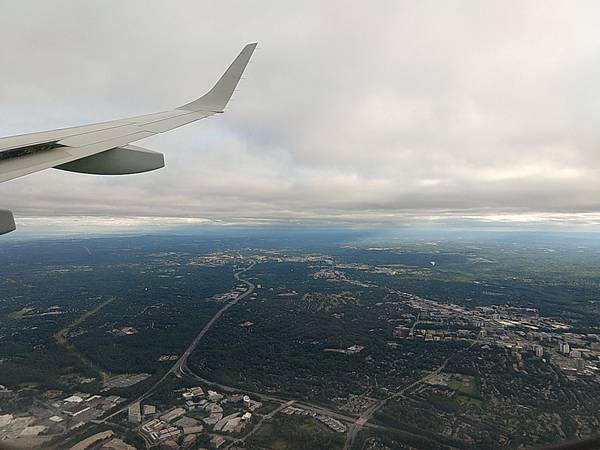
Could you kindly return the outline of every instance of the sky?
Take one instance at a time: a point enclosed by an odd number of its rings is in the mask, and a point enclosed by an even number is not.
[[[311,224],[367,227],[436,226],[526,226],[600,229],[600,3],[593,1],[346,1],[111,1],[0,1],[0,135],[4,136],[78,125],[171,109],[198,97],[209,89],[245,43],[259,41],[259,46],[226,113],[135,143],[165,153],[166,167],[158,171],[131,176],[103,177],[48,170],[0,185],[0,207],[14,210],[18,226],[37,227],[84,222],[109,227],[147,223],[157,227],[181,224]]]

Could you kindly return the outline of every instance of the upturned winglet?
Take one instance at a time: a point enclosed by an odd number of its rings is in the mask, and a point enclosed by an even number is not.
[[[212,89],[203,96],[178,108],[191,111],[204,111],[223,112],[233,93],[258,43],[252,43],[246,45],[217,82]]]

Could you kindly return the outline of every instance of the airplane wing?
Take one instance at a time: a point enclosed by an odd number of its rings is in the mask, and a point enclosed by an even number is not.
[[[0,183],[48,168],[54,168],[76,172],[109,175],[140,173],[164,167],[163,154],[132,145],[131,143],[159,133],[165,132],[189,123],[223,112],[237,85],[257,45],[253,43],[245,46],[211,90],[198,99],[172,110],[95,124],[10,137],[0,138]],[[0,210],[0,234],[15,230],[14,219],[10,211]]]

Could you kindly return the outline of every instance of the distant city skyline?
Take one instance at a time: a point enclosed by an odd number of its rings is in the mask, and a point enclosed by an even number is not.
[[[166,153],[166,168],[142,175],[108,178],[50,171],[0,185],[0,207],[14,210],[22,233],[50,228],[71,229],[71,225],[110,230],[211,225],[303,225],[369,227],[422,226],[600,230],[600,103],[597,92],[600,5],[596,2],[529,2],[429,1],[417,2],[389,1],[351,6],[347,2],[257,3],[235,2],[222,5],[189,0],[170,4],[158,1],[98,2],[56,1],[50,4],[34,2],[6,3],[0,23],[0,53],[5,68],[0,75],[0,136],[71,126],[169,109],[191,99],[214,82],[244,42],[259,41],[259,49],[226,114],[139,143],[145,147]]]

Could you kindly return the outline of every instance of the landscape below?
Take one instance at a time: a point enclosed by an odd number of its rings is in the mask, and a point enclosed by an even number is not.
[[[139,448],[354,449],[439,448],[482,449],[527,447],[592,436],[600,427],[600,239],[588,234],[480,233],[388,233],[384,238],[373,233],[329,230],[238,230],[182,236],[164,235],[9,241],[0,244],[0,448]]]

